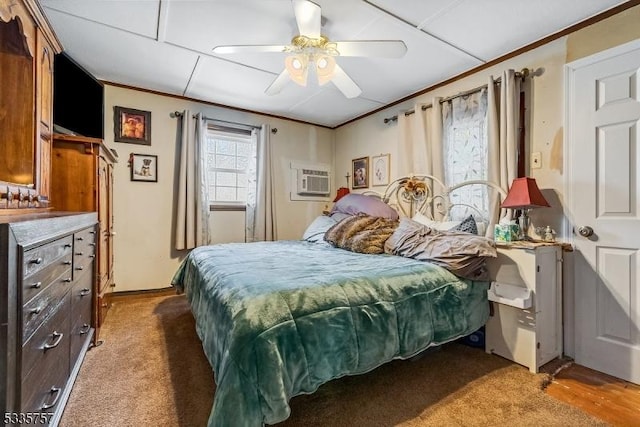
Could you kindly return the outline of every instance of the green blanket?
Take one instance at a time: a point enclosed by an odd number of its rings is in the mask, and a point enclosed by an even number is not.
[[[290,414],[289,399],[296,395],[313,392],[323,383],[342,376],[365,373],[392,359],[410,357],[430,346],[446,342],[469,334],[485,324],[488,316],[487,283],[461,279],[442,268],[428,263],[391,255],[365,255],[334,248],[326,244],[301,241],[280,241],[207,246],[194,249],[180,266],[171,283],[185,293],[191,305],[205,353],[215,372],[216,392],[208,426],[256,426],[284,421]]]

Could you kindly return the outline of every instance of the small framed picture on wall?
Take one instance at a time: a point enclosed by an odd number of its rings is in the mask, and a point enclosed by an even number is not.
[[[352,174],[353,178],[352,189],[358,189],[369,188],[369,157],[360,157],[362,158],[352,159]]]
[[[157,155],[135,154],[131,153],[130,158],[131,176],[130,174],[131,181],[157,182]]]
[[[114,141],[145,145],[151,145],[151,112],[117,106],[114,106]]]
[[[372,186],[385,186],[389,184],[390,168],[390,154],[382,154],[377,156],[372,156]]]

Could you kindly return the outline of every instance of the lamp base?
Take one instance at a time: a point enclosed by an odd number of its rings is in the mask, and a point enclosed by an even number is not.
[[[519,235],[519,240],[529,241],[533,240],[528,234],[530,223],[530,219],[528,215],[529,209],[522,209],[521,214],[518,218],[518,222],[520,230]]]

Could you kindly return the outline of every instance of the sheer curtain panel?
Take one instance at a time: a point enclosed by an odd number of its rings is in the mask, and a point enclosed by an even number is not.
[[[189,110],[184,110],[180,119],[181,130],[180,135],[180,160],[179,164],[175,246],[177,250],[191,249],[203,245],[210,244],[209,229],[209,206],[207,177],[205,165],[205,158],[202,154],[206,143],[205,138],[205,125],[203,117],[199,112],[194,118]]]

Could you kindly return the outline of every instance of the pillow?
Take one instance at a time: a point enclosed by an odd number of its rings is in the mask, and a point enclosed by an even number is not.
[[[486,267],[486,257],[497,257],[494,240],[458,231],[439,231],[407,218],[401,218],[399,225],[385,243],[385,252],[391,254],[430,262],[445,268],[457,276],[474,280],[488,280],[489,276]]]
[[[324,242],[324,236],[327,230],[337,223],[336,221],[330,217],[325,215],[321,215],[314,219],[314,221],[308,226],[303,235],[302,239],[311,242]]]
[[[398,213],[392,208],[381,200],[373,196],[369,196],[355,193],[351,193],[339,199],[333,207],[331,214],[338,212],[350,215],[364,214],[375,217],[379,217],[394,220],[398,219]]]
[[[346,218],[353,216],[353,215],[348,214],[340,212],[332,212],[331,214],[330,212],[330,216],[335,222],[339,222],[345,219]]]
[[[467,216],[460,224],[448,230],[451,231],[459,231],[473,234],[478,235],[478,228],[475,220],[472,215]]]
[[[430,219],[421,213],[417,212],[412,219],[417,222],[428,227],[441,231],[460,231],[474,234],[478,234],[478,228],[474,218],[470,215],[462,221],[435,221]]]
[[[327,242],[336,247],[360,253],[371,254],[380,254],[384,253],[385,245],[386,241],[392,234],[398,225],[398,221],[384,218],[362,214],[355,216],[351,216],[341,221],[330,228],[326,233],[324,238]]]

